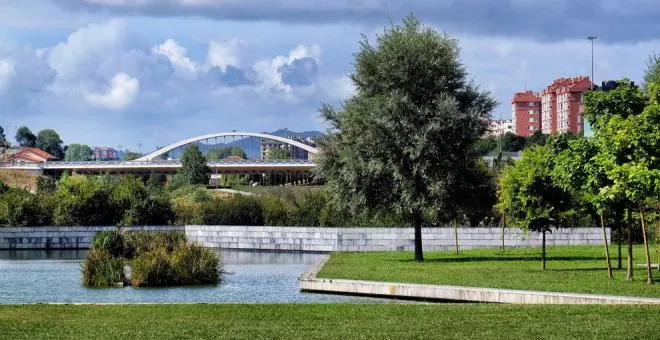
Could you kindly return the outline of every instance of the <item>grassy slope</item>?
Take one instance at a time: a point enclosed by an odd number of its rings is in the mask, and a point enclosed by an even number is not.
[[[454,251],[425,253],[425,263],[414,262],[412,253],[405,252],[351,253],[335,253],[317,277],[399,282],[456,285],[482,287],[573,292],[598,294],[660,297],[660,272],[654,270],[656,284],[647,285],[645,267],[636,267],[634,271],[635,279],[632,283],[625,280],[626,274],[625,270],[615,270],[613,281],[607,280],[603,247],[593,246],[573,246],[569,247],[548,247],[548,269],[545,273],[540,270],[540,248],[527,248],[507,249],[503,252],[498,249],[489,249],[462,251],[457,256]],[[645,263],[643,247],[637,245],[634,250],[635,263]],[[616,268],[616,246],[610,250],[613,257],[612,264]],[[623,251],[623,265],[625,268],[625,259],[626,247]]]
[[[616,339],[647,339],[660,337],[660,323],[656,321],[660,311],[659,307],[613,306],[563,306],[461,305],[390,305],[325,304],[268,305],[249,304],[245,305],[125,305],[106,306],[32,305],[0,306],[0,332],[3,339],[36,339],[59,338],[93,339],[106,338],[118,339],[245,338],[267,338],[346,339],[350,338],[377,339],[453,338],[458,339],[562,339],[571,338]]]

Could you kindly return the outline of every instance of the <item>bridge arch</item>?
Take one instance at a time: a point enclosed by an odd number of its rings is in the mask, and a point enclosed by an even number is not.
[[[149,161],[154,159],[180,147],[200,141],[210,139],[222,137],[240,136],[255,137],[277,141],[300,148],[312,154],[317,155],[319,151],[318,149],[300,142],[283,137],[263,133],[243,132],[224,132],[222,133],[217,133],[198,136],[183,140],[161,148],[137,159],[134,161]]]

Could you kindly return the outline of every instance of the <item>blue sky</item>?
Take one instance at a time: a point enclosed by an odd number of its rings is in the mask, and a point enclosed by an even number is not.
[[[322,102],[336,104],[351,95],[354,89],[345,75],[351,71],[353,55],[363,32],[372,38],[391,19],[395,21],[414,12],[423,22],[458,38],[462,48],[462,57],[472,78],[484,89],[491,91],[501,103],[492,116],[509,118],[511,93],[526,89],[538,91],[557,77],[590,74],[591,49],[586,35],[599,35],[595,48],[595,81],[628,77],[639,82],[649,54],[660,49],[660,8],[651,0],[425,0],[407,1],[385,0],[53,0],[0,0],[0,124],[13,136],[16,126],[27,125],[33,129],[55,128],[67,143],[117,146],[136,150],[138,142],[147,150],[196,135],[232,130],[271,131],[282,128],[299,131],[325,128],[316,113]]]

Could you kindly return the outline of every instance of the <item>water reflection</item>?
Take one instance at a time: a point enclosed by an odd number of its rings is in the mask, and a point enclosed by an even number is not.
[[[392,302],[392,300],[306,293],[299,292],[297,279],[306,269],[322,258],[322,254],[239,251],[220,251],[226,270],[232,272],[221,285],[197,287],[141,288],[92,289],[83,287],[81,283],[80,263],[86,254],[87,250],[14,250],[0,252],[0,303],[80,302],[95,303],[183,303],[187,302],[214,303],[247,302],[251,303],[320,302],[350,302],[371,303]]]

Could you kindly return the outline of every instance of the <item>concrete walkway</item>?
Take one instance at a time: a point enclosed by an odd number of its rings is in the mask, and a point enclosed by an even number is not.
[[[301,291],[324,293],[335,293],[353,295],[363,295],[407,299],[417,299],[443,301],[456,301],[525,304],[656,304],[660,305],[660,299],[653,298],[614,296],[553,292],[534,291],[488,288],[400,283],[317,278],[316,275],[329,259],[329,255],[298,278]]]
[[[233,189],[222,188],[220,189],[210,189],[212,190],[229,193],[236,194],[240,194],[250,196],[255,194],[250,192],[244,191],[235,190]]]

